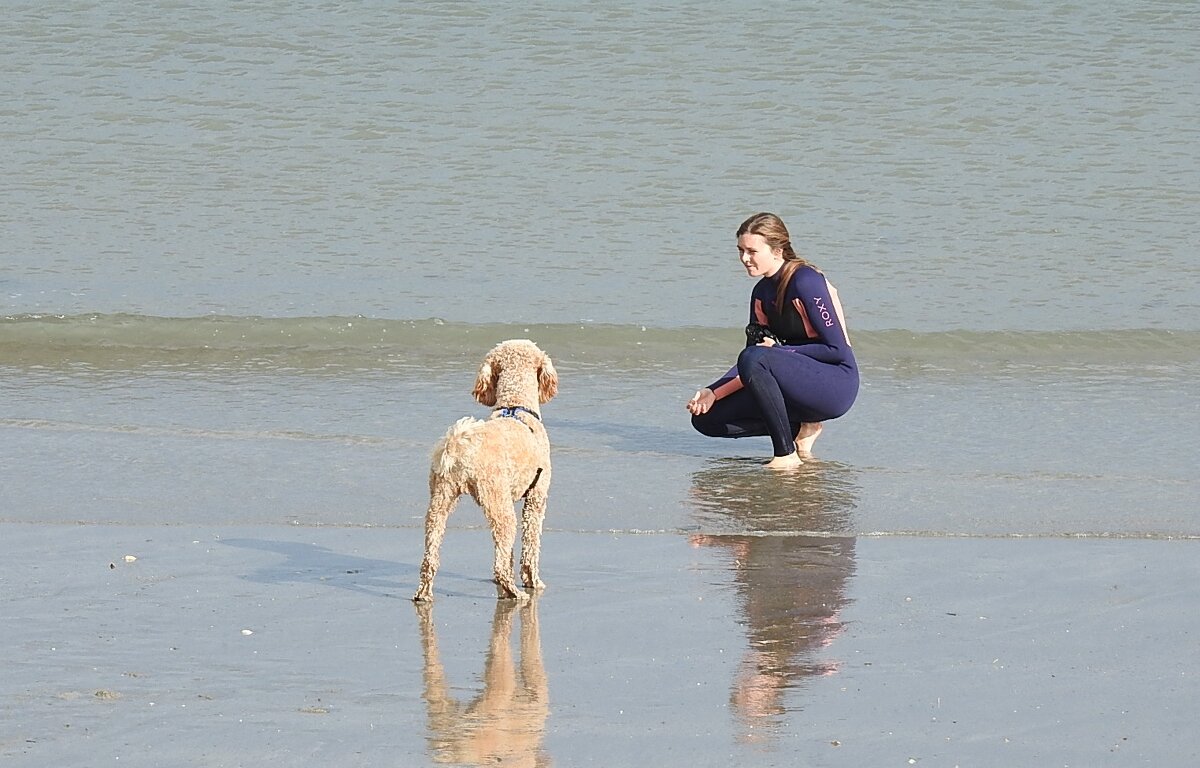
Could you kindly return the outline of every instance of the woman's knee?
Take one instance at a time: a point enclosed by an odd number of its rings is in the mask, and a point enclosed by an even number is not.
[[[767,354],[768,347],[756,346],[751,346],[743,349],[737,360],[737,371],[745,384],[754,377],[756,372],[767,369],[765,358]]]
[[[694,429],[701,434],[710,437],[719,437],[725,434],[722,424],[713,419],[710,414],[701,414],[691,416],[691,423]]]

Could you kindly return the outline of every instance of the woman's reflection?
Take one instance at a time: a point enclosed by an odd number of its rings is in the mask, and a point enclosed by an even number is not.
[[[541,746],[549,711],[548,685],[541,654],[536,603],[535,598],[523,604],[508,600],[497,601],[490,640],[482,674],[483,688],[475,698],[465,704],[454,696],[440,660],[431,603],[417,604],[424,658],[424,696],[428,709],[430,751],[434,762],[442,763],[496,766],[548,766],[551,762]],[[510,642],[516,612],[520,614],[520,667],[514,665]]]
[[[730,700],[750,739],[765,738],[781,724],[785,693],[810,677],[833,674],[839,665],[823,651],[841,632],[840,612],[847,602],[846,585],[854,571],[853,511],[859,494],[850,469],[840,465],[810,462],[792,473],[764,473],[757,462],[718,460],[693,475],[692,500],[703,532],[693,535],[694,544],[722,549],[728,553],[748,637],[748,647],[734,679]]]

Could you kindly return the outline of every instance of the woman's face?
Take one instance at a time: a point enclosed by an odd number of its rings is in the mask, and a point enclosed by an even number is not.
[[[740,259],[750,277],[773,276],[783,264],[783,253],[781,248],[772,249],[762,235],[746,233],[738,238],[737,245]]]

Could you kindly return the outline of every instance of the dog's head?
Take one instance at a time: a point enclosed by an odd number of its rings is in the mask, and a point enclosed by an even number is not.
[[[495,406],[499,397],[503,396],[507,402],[513,399],[526,402],[509,402],[510,405],[533,405],[533,399],[539,404],[547,402],[558,393],[558,376],[549,356],[529,340],[519,339],[505,341],[495,346],[485,357],[480,367],[472,393],[476,400],[487,407]]]

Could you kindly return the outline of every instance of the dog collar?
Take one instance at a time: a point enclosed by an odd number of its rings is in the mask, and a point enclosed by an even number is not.
[[[504,417],[518,418],[518,413],[527,413],[540,421],[540,416],[534,411],[528,408],[521,406],[513,406],[511,407],[501,407],[494,410],[492,414]]]

